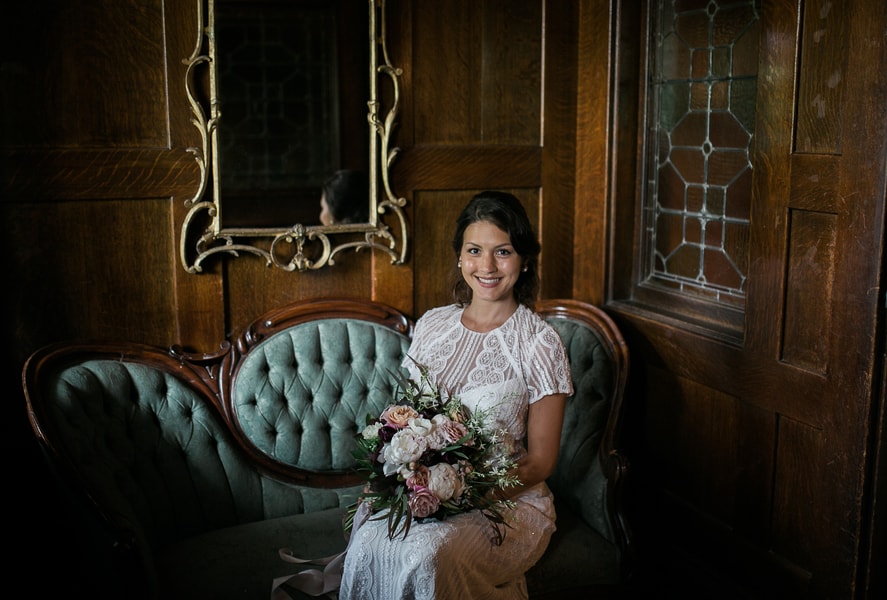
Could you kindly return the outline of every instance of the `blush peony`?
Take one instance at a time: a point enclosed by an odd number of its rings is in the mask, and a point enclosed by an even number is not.
[[[403,429],[394,434],[389,444],[385,446],[379,460],[384,462],[383,468],[386,475],[397,473],[402,467],[418,460],[427,449],[427,441],[425,437],[419,435],[408,429]]]
[[[461,495],[462,489],[462,482],[458,472],[452,465],[445,463],[438,463],[428,467],[428,486],[434,493],[440,501],[445,502]]]

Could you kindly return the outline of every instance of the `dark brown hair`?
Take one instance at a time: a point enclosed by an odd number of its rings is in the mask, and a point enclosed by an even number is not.
[[[349,170],[338,170],[323,183],[323,190],[329,210],[335,223],[363,223],[369,220],[368,210],[369,202],[368,179],[367,175],[361,171]]]

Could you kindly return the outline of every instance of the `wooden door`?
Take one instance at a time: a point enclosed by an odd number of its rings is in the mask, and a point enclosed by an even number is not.
[[[877,350],[876,325],[884,302],[880,288],[885,188],[885,37],[887,14],[884,2],[764,1],[743,3],[716,2],[649,3],[614,2],[614,134],[609,308],[618,315],[632,350],[633,379],[636,528],[640,543],[655,547],[653,562],[697,575],[721,570],[755,597],[864,598],[871,458],[873,403]],[[663,60],[686,60],[686,71],[651,59],[658,51]]]

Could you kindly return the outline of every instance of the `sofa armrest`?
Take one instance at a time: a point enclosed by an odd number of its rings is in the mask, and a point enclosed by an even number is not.
[[[574,300],[546,300],[537,304],[537,311],[560,335],[569,357],[575,393],[567,401],[558,464],[548,482],[560,506],[581,518],[582,522],[615,547],[621,556],[619,569],[626,570],[631,554],[631,532],[622,507],[623,486],[630,465],[619,444],[623,414],[623,397],[628,375],[629,364],[627,347],[618,328],[606,313],[594,306]]]

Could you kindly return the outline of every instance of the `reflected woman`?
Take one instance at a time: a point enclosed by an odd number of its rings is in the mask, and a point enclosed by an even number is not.
[[[369,199],[368,178],[364,172],[353,170],[338,170],[323,183],[320,204],[321,208],[320,221],[325,226],[336,224],[359,223],[365,223],[369,221],[368,213]]]

